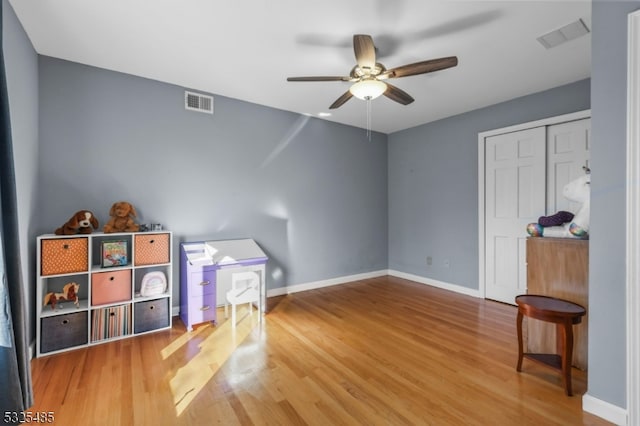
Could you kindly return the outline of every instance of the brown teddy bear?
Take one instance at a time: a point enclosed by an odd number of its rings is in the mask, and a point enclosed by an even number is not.
[[[139,229],[139,225],[134,222],[133,217],[137,216],[135,209],[129,202],[124,201],[120,201],[113,204],[109,212],[110,218],[103,228],[105,233],[126,232],[137,232]]]
[[[92,234],[92,228],[97,229],[99,225],[98,221],[92,212],[87,210],[80,210],[73,215],[65,224],[55,230],[56,235]]]

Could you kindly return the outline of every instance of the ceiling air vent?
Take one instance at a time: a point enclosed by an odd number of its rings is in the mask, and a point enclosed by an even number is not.
[[[556,30],[552,31],[537,38],[538,42],[548,49],[552,48],[569,41],[578,38],[587,34],[590,32],[585,23],[580,19],[568,24]]]
[[[213,97],[189,91],[185,91],[185,109],[195,111],[206,113],[213,114]]]

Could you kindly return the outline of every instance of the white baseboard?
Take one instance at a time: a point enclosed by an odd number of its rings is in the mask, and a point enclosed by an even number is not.
[[[588,393],[583,395],[582,400],[583,411],[585,411],[602,418],[617,425],[626,426],[627,424],[627,411],[624,409],[614,405],[591,396]]]
[[[371,272],[345,276],[324,280],[298,284],[267,290],[267,297],[271,297],[278,296],[327,287],[365,279],[375,278],[388,275],[388,270],[380,270]]]
[[[267,291],[267,297],[279,296],[289,294],[342,284],[354,281],[384,276],[388,275],[413,281],[418,283],[427,285],[474,297],[481,297],[479,290],[471,289],[458,285],[416,275],[393,270],[380,270],[371,272],[340,277],[324,280],[299,284],[273,289]]]
[[[388,270],[388,275],[409,280],[423,284],[470,296],[478,298],[482,297],[478,289],[472,289],[458,285],[416,275],[393,270]]]

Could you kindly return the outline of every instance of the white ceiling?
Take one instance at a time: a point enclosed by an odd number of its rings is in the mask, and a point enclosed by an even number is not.
[[[458,67],[427,74],[396,79],[390,81],[416,98],[412,104],[403,106],[384,97],[372,101],[372,129],[389,133],[590,77],[590,34],[547,51],[536,41],[537,37],[580,18],[591,29],[591,3],[587,1],[522,1],[334,0],[307,1],[293,0],[91,0],[9,0],[39,54],[131,74],[289,111],[314,115],[329,112],[328,107],[350,87],[347,82],[286,82],[288,76],[347,75],[355,63],[352,44],[352,34],[371,34],[379,51],[377,60],[389,68],[423,60],[456,55],[460,61]],[[366,102],[353,98],[324,119],[366,128]]]

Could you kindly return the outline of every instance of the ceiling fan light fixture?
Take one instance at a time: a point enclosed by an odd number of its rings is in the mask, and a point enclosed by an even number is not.
[[[387,87],[385,83],[375,79],[364,79],[352,85],[349,89],[352,95],[358,98],[363,100],[367,100],[374,99],[380,96],[386,91]]]
[[[369,101],[383,95],[393,101],[403,105],[407,105],[415,101],[409,94],[389,83],[384,82],[388,79],[400,78],[429,73],[457,66],[458,58],[454,56],[440,58],[422,61],[404,65],[387,70],[383,64],[376,62],[376,48],[370,35],[360,34],[354,34],[353,42],[356,64],[351,70],[348,76],[321,76],[299,77],[288,77],[286,81],[316,81],[320,82],[331,81],[353,82],[354,83],[346,92],[341,95],[329,106],[330,110],[338,108],[354,97],[363,100]],[[371,102],[366,102],[369,111]]]

